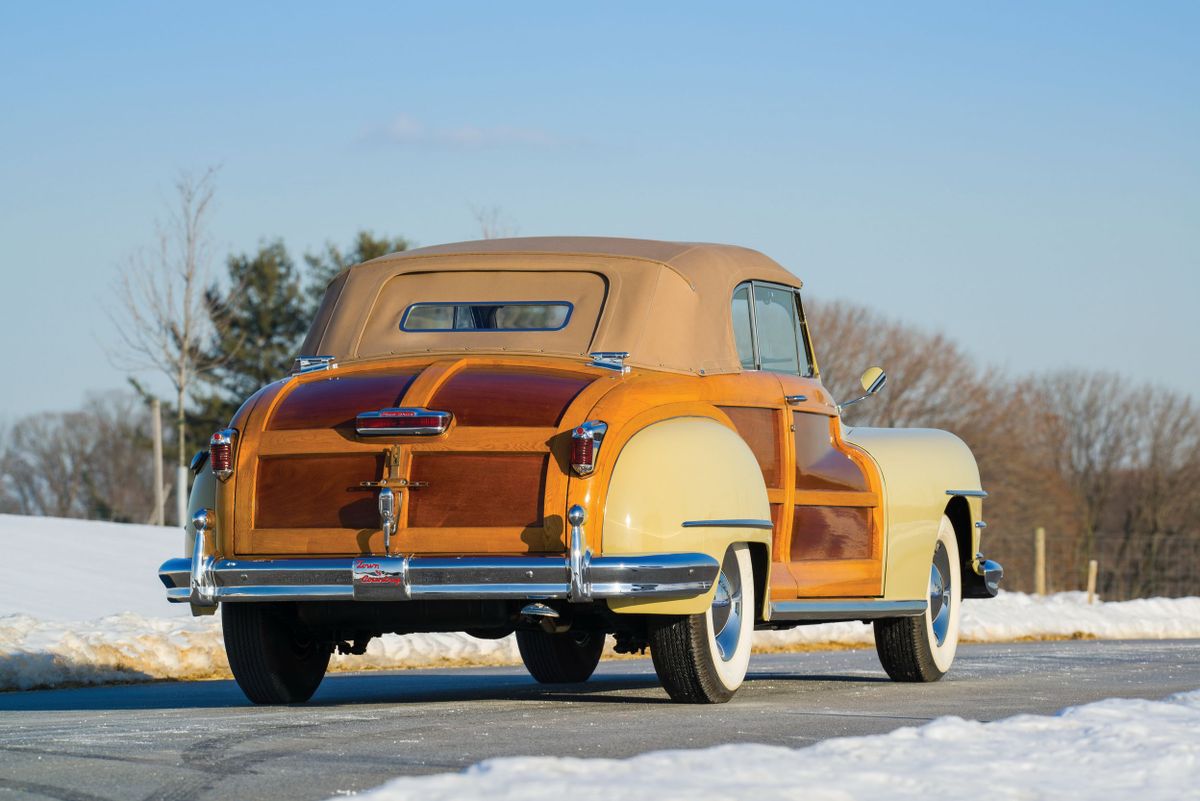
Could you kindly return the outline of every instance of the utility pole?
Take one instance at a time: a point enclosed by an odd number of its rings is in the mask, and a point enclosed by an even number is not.
[[[163,458],[163,452],[161,404],[158,398],[153,398],[151,405],[153,439],[154,493],[155,505],[151,523],[161,526],[165,524],[164,518],[165,510]]]

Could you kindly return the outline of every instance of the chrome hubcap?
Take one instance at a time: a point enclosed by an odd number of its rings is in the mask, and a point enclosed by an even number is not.
[[[736,555],[731,552],[725,558],[717,583],[717,587],[711,610],[713,628],[717,649],[722,661],[730,661],[736,653],[741,634],[741,623],[743,612],[743,593]]]
[[[951,612],[952,597],[951,576],[948,552],[940,541],[936,547],[930,575],[929,590],[929,613],[932,624],[932,629],[938,646],[944,644],[948,631]]]

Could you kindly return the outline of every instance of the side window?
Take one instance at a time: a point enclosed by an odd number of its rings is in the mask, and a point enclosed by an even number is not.
[[[741,366],[745,369],[756,369],[752,336],[752,323],[750,303],[750,286],[746,284],[738,287],[733,295],[732,304],[733,326],[737,351]]]
[[[758,350],[760,369],[799,375],[800,371],[799,355],[800,349],[798,338],[799,326],[794,292],[757,283],[754,287],[754,309],[757,332]]]

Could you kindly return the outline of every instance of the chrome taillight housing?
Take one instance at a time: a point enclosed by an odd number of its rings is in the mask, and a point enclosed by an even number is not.
[[[356,418],[356,430],[359,435],[364,436],[438,435],[444,433],[449,427],[452,420],[452,413],[447,411],[437,411],[414,407],[392,408],[359,413]]]
[[[570,464],[573,471],[580,476],[590,475],[594,470],[600,447],[607,431],[607,424],[601,421],[592,420],[584,423],[574,429],[572,433],[572,447]]]
[[[220,480],[225,481],[232,475],[234,467],[234,446],[238,431],[231,428],[226,428],[214,433],[210,439],[209,448],[209,460],[214,475]]]

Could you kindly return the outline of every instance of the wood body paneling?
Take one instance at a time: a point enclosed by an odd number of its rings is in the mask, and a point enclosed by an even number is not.
[[[293,456],[264,458],[259,461],[255,510],[255,527],[260,528],[338,528],[345,529],[378,528],[378,511],[374,493],[358,486],[359,482],[378,479],[383,469],[383,457],[381,453],[312,456]]]
[[[536,427],[557,426],[572,401],[595,377],[527,367],[480,366],[465,368],[453,374],[435,393],[428,404],[430,409],[453,411],[458,426],[515,426]]]
[[[543,499],[548,461],[547,454],[527,454],[421,453],[412,457],[409,481],[429,483],[408,492],[407,526],[420,528],[437,527],[540,527],[543,523]]]
[[[720,408],[732,421],[738,432],[750,447],[756,458],[762,471],[765,484],[769,488],[777,488],[782,486],[783,469],[783,441],[780,430],[779,415],[777,409],[737,406],[721,406]]]
[[[816,491],[847,491],[866,492],[869,488],[867,479],[861,466],[853,461],[846,453],[835,447],[831,432],[831,419],[822,415],[794,412],[792,416],[795,453],[795,486],[797,490]]]
[[[357,413],[398,406],[418,373],[416,368],[385,373],[336,377],[303,384],[295,388],[278,406],[271,418],[268,430],[287,430],[345,428],[353,429]]]
[[[874,556],[870,520],[871,510],[866,507],[811,506],[795,505],[793,516],[793,534],[791,540],[791,560],[795,562],[828,559],[868,559]]]

